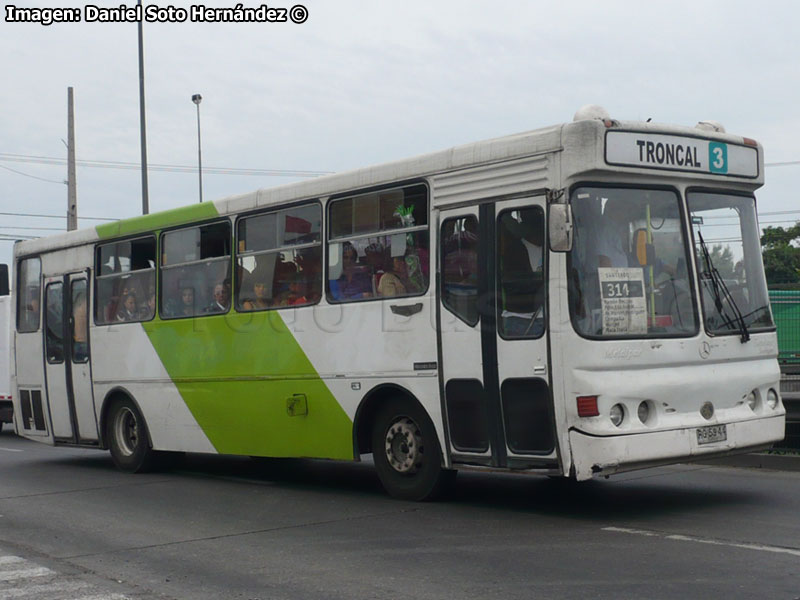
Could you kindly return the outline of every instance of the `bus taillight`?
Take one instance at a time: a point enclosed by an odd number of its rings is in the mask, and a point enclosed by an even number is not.
[[[600,414],[598,409],[597,396],[582,396],[576,398],[577,402],[578,415],[581,417],[594,417]]]

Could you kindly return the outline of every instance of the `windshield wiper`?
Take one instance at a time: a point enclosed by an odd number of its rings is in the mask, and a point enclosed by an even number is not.
[[[727,301],[729,306],[733,309],[734,315],[739,324],[740,339],[741,343],[747,343],[750,339],[750,335],[744,318],[738,306],[719,272],[713,264],[709,253],[701,232],[698,229],[698,235],[700,242],[703,258],[706,264],[706,272],[708,273],[714,298],[715,307],[726,325],[731,329],[737,329],[733,321],[724,310],[723,301]]]

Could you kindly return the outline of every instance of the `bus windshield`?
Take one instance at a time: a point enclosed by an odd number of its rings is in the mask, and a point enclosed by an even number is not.
[[[598,338],[688,336],[697,332],[697,317],[687,266],[688,247],[682,224],[679,196],[675,191],[632,188],[580,187],[572,192],[571,203],[574,219],[574,245],[569,257],[569,291],[571,318],[576,331],[585,337]]]
[[[721,193],[689,192],[687,197],[695,243],[695,254],[700,282],[704,318],[709,334],[740,334],[745,342],[748,330],[769,328],[773,327],[761,257],[760,244],[755,209],[755,199],[751,196],[740,196]]]

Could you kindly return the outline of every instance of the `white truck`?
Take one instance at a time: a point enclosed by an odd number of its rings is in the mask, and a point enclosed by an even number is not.
[[[6,265],[0,265],[0,431],[4,424],[12,422],[13,409],[12,402],[10,377],[11,341],[10,335],[11,329],[11,298],[9,294],[8,277],[8,270]]]

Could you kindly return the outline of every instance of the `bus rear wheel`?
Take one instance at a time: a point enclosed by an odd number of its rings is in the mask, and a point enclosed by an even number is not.
[[[152,465],[155,454],[150,446],[148,431],[145,421],[136,405],[128,398],[115,400],[109,411],[106,434],[110,452],[114,464],[122,471],[134,473],[148,470]]]
[[[372,431],[372,449],[376,471],[383,486],[390,495],[399,499],[418,501],[433,499],[441,494],[456,471],[446,471],[441,466],[442,455],[440,445],[432,422],[423,409],[414,403],[400,399],[388,400],[377,412]]]

